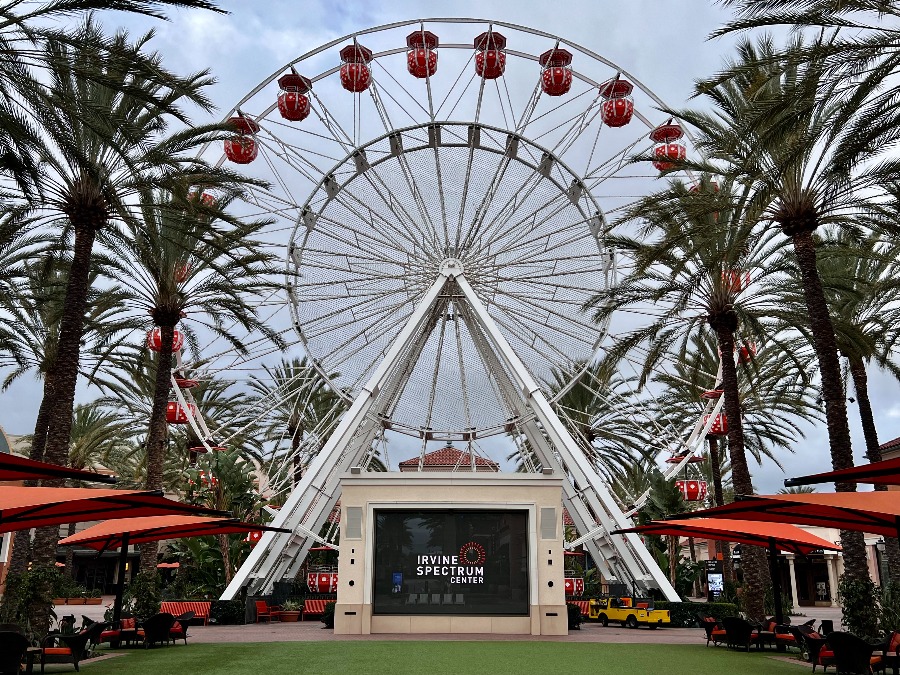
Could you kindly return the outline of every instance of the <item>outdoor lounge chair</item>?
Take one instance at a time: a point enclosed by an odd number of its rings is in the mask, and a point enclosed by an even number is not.
[[[829,634],[826,639],[827,643],[834,655],[834,661],[838,675],[849,674],[869,675],[871,673],[884,670],[884,662],[882,656],[872,656],[876,646],[869,643],[857,636],[846,632],[835,631]]]
[[[76,671],[79,671],[79,661],[85,657],[89,643],[97,641],[106,624],[97,622],[75,634],[50,634],[46,636],[41,644],[41,672],[44,672],[46,664],[59,663],[72,663]]]
[[[21,665],[27,649],[30,645],[29,641],[22,632],[11,630],[2,630],[0,633],[0,674],[5,675],[18,675],[20,672]]]
[[[175,618],[172,614],[166,613],[159,613],[144,621],[142,625],[143,639],[144,648],[148,648],[154,645],[155,643],[168,644],[170,632],[175,622]]]
[[[190,621],[194,617],[195,613],[194,611],[187,611],[177,617],[169,633],[169,637],[174,645],[178,639],[183,639],[186,646],[188,636],[187,631]]]
[[[802,630],[807,627],[801,627],[801,631],[803,635],[804,650],[808,657],[809,662],[812,663],[812,669],[814,673],[817,666],[822,666],[824,670],[834,663],[834,655],[830,648],[826,645],[826,639],[817,632],[810,630]]]
[[[255,600],[256,610],[256,623],[259,623],[263,619],[269,622],[273,619],[280,620],[281,612],[281,607],[277,605],[270,606],[265,600]]]
[[[715,645],[726,641],[726,632],[719,621],[713,617],[705,616],[702,615],[697,617],[700,624],[704,629],[706,634],[706,645],[708,646],[711,642]]]
[[[742,618],[738,617],[725,617],[721,620],[726,633],[725,640],[728,647],[749,651],[751,644],[757,641],[754,625]]]

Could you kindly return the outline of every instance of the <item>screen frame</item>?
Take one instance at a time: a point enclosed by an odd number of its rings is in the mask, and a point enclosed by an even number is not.
[[[538,538],[536,518],[536,507],[534,503],[499,502],[368,502],[366,509],[365,541],[366,551],[364,566],[363,604],[372,606],[374,601],[373,595],[375,550],[374,546],[375,526],[375,511],[393,510],[398,511],[420,510],[447,511],[518,511],[526,513],[526,531],[528,547],[528,602],[529,612],[537,604],[538,592]]]

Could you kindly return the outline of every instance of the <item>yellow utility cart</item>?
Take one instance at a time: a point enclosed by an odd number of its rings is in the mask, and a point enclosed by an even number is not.
[[[659,626],[670,624],[670,614],[668,610],[655,609],[652,599],[626,597],[614,597],[610,598],[591,599],[589,607],[589,617],[599,621],[603,626],[607,626],[610,622],[619,622],[626,628],[636,628],[641,625],[645,625],[654,630]]]

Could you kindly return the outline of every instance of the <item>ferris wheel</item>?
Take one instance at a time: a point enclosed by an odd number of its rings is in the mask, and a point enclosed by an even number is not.
[[[239,163],[241,171],[268,184],[250,191],[239,215],[271,220],[263,243],[285,253],[285,303],[273,297],[265,317],[286,336],[296,335],[296,348],[338,396],[347,412],[316,432],[330,439],[296,487],[292,468],[302,447],[273,456],[268,489],[293,492],[282,512],[295,511],[293,546],[289,564],[266,564],[266,536],[235,583],[288,573],[298,565],[336,500],[300,494],[328,484],[350,457],[364,465],[389,437],[395,452],[420,454],[454,441],[466,448],[472,467],[478,455],[509,454],[510,439],[538,446],[539,466],[558,465],[597,492],[592,503],[567,503],[596,558],[631,559],[611,574],[651,577],[643,553],[618,550],[599,533],[610,528],[590,515],[602,510],[614,525],[621,514],[607,494],[583,439],[555,437],[553,407],[583,376],[612,333],[630,328],[628,316],[618,325],[596,325],[581,308],[591,295],[613,282],[619,261],[604,240],[610,223],[632,202],[659,187],[659,175],[688,152],[685,134],[656,110],[665,104],[632,73],[586,48],[551,34],[506,22],[469,19],[428,19],[399,22],[358,32],[314,48],[281,67],[240,100],[228,115],[236,134],[224,146],[204,150],[210,160]],[[251,355],[240,358],[210,343],[202,365],[178,362],[182,373],[253,372],[279,356],[261,340],[247,339]],[[661,446],[682,445],[680,431],[660,430]],[[175,387],[179,405],[190,406],[189,391]],[[652,154],[656,161],[634,164],[632,157]]]

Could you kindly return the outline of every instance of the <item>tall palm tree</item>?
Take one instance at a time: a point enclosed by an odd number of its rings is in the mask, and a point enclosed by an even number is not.
[[[69,458],[69,464],[71,468],[82,470],[96,468],[103,465],[103,459],[125,444],[123,425],[116,415],[108,411],[104,411],[94,404],[78,405],[74,410]],[[74,576],[74,547],[66,547],[66,572]],[[67,537],[75,533],[76,524],[71,522],[68,526]]]
[[[624,279],[592,297],[586,305],[597,322],[604,322],[618,310],[639,310],[651,315],[648,323],[619,337],[607,356],[614,363],[641,348],[645,355],[641,377],[644,383],[660,360],[667,356],[684,361],[700,335],[713,334],[720,353],[730,356],[722,359],[722,385],[734,489],[740,494],[755,493],[745,451],[745,441],[737,367],[733,357],[742,339],[765,335],[773,312],[771,300],[763,290],[767,278],[775,273],[779,248],[770,233],[756,231],[756,211],[749,205],[750,191],[728,180],[716,186],[706,176],[692,190],[677,180],[664,190],[640,200],[618,221],[619,233],[607,240],[632,259]],[[750,546],[744,558],[746,609],[751,616],[762,618],[767,567],[764,552]],[[735,283],[731,273],[742,275],[753,268],[755,284]]]
[[[849,375],[853,382],[868,461],[875,462],[882,460],[876,424],[869,393],[867,365],[873,362],[900,380],[900,363],[895,352],[900,336],[900,283],[897,262],[899,250],[896,243],[886,244],[880,234],[870,232],[861,238],[846,230],[827,234],[822,241],[818,265],[834,325],[839,352],[847,361]],[[893,582],[900,582],[900,549],[896,538],[885,538],[889,572]],[[785,294],[786,303],[801,306],[803,299],[795,292]],[[878,485],[874,489],[885,492],[888,486]]]
[[[760,466],[767,459],[780,467],[779,455],[794,451],[795,443],[804,437],[799,423],[819,419],[815,397],[806,373],[813,359],[793,352],[789,355],[778,349],[778,341],[773,341],[772,346],[759,351],[749,363],[738,369],[740,397],[745,449]],[[714,346],[698,337],[687,357],[656,376],[655,381],[666,388],[657,398],[661,416],[677,426],[690,427],[696,422],[703,409],[700,394],[711,385],[708,373],[715,371],[719,358]],[[709,467],[713,488],[712,493],[714,506],[725,504],[725,492],[721,474],[722,461],[718,436],[710,435],[706,438],[709,449]],[[730,557],[726,548],[722,552],[729,577]]]
[[[39,198],[40,164],[38,148],[41,144],[40,135],[28,113],[21,108],[23,103],[41,106],[34,98],[49,64],[39,48],[44,41],[51,39],[73,46],[84,38],[77,31],[69,32],[58,28],[60,20],[71,21],[73,16],[99,10],[113,10],[165,19],[165,7],[197,8],[221,12],[210,0],[53,0],[41,3],[26,3],[19,0],[4,0],[0,5],[0,79],[0,174],[11,176],[23,196],[29,199]],[[123,51],[117,43],[100,35],[93,48],[132,64],[130,68],[140,68],[145,74],[162,72],[152,59],[147,60],[138,52]],[[99,82],[105,81],[104,73],[88,70],[81,73]],[[152,102],[153,95],[135,86],[131,93]]]
[[[45,382],[52,372],[56,361],[59,326],[68,272],[68,261],[56,252],[49,252],[22,265],[22,281],[17,287],[15,296],[0,297],[0,307],[6,314],[6,320],[0,326],[0,343],[6,346],[14,367],[6,374],[0,390],[4,390],[20,377],[32,373]],[[98,274],[96,270],[91,273],[92,290],[88,295],[84,337],[82,343],[81,374],[90,380],[112,367],[109,356],[123,349],[123,338],[133,326],[121,313],[121,294],[116,287],[100,289],[92,287]],[[39,408],[34,431],[30,438],[31,458],[41,460],[46,437],[46,431],[51,402],[45,398]],[[9,569],[17,574],[26,571],[31,552],[28,531],[17,534]],[[25,485],[36,485],[37,481],[27,481]]]
[[[853,117],[856,109],[839,93],[839,81],[827,76],[824,60],[810,57],[810,45],[798,36],[785,48],[777,51],[771,39],[764,36],[757,44],[745,40],[738,45],[738,60],[730,68],[734,76],[720,83],[700,83],[696,91],[712,105],[714,112],[682,111],[676,114],[699,131],[697,149],[711,160],[696,163],[751,187],[751,202],[762,226],[769,224],[786,235],[793,249],[821,382],[833,469],[843,469],[853,466],[852,448],[835,331],[817,266],[817,230],[822,226],[854,227],[860,214],[873,212],[880,204],[871,198],[882,181],[896,181],[897,163],[866,164],[880,150],[852,132],[859,120]],[[869,580],[862,534],[845,531],[841,533],[846,580]],[[838,483],[838,491],[855,491],[855,483]],[[820,38],[811,45],[827,45],[827,38]]]

